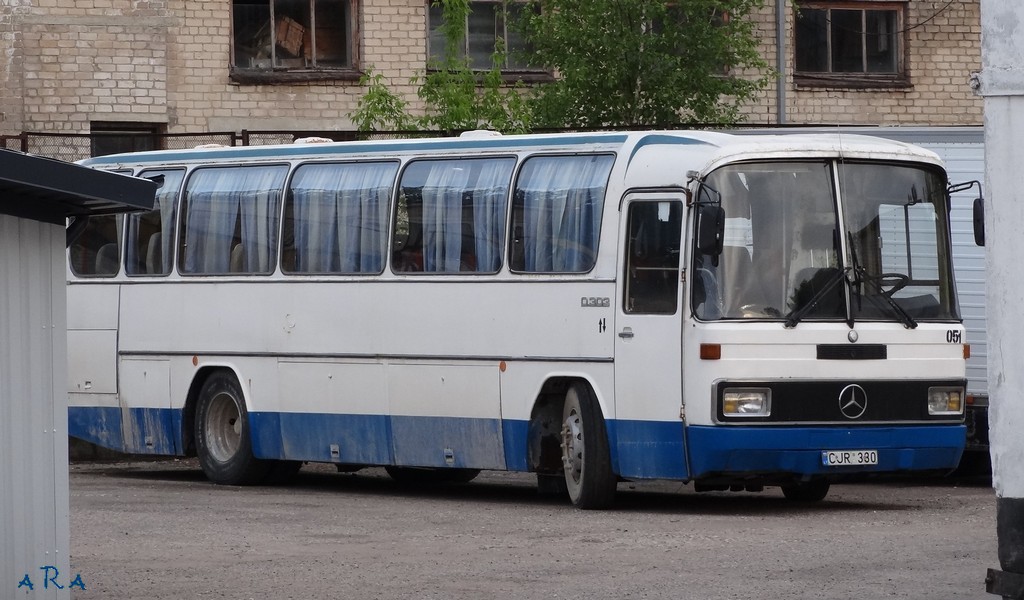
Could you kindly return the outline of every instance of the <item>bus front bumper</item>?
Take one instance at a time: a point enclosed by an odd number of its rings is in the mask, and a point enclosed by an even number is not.
[[[687,431],[691,479],[720,475],[754,476],[760,474],[780,474],[841,476],[846,474],[929,471],[952,471],[958,464],[965,446],[966,428],[961,424],[909,426],[815,427],[688,426]],[[828,466],[823,459],[823,453],[836,451],[877,451],[877,464]]]

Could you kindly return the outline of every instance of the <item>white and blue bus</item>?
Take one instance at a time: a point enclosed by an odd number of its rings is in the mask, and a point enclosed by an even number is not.
[[[788,499],[822,500],[832,482],[857,473],[951,471],[964,449],[965,343],[952,272],[946,175],[936,154],[907,144],[854,135],[737,136],[712,132],[651,132],[502,136],[477,133],[454,138],[161,151],[90,158],[84,164],[161,181],[155,211],[72,224],[68,263],[70,435],[126,453],[196,456],[209,480],[227,485],[284,480],[304,462],[336,463],[341,470],[383,465],[394,478],[466,481],[483,469],[534,472],[542,489],[563,489],[583,509],[609,506],[620,480],[665,479],[693,482],[697,490],[781,488]]]

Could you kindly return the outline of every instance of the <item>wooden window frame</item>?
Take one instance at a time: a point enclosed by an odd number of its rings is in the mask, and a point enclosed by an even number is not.
[[[316,55],[312,59],[313,63],[293,66],[285,66],[278,64],[277,49],[282,45],[276,30],[281,26],[275,14],[275,0],[266,0],[269,6],[270,23],[275,23],[274,27],[269,27],[269,45],[270,57],[265,59],[270,64],[255,66],[247,66],[238,64],[246,58],[239,55],[238,49],[240,42],[236,37],[244,34],[236,30],[235,6],[243,3],[232,0],[231,54],[229,68],[229,77],[232,82],[240,84],[286,84],[333,80],[358,81],[363,75],[360,69],[360,41],[361,32],[359,25],[361,4],[360,0],[341,0],[348,3],[348,19],[344,26],[347,33],[346,42],[349,59],[346,66],[316,65]],[[312,24],[311,29],[315,28],[316,6],[317,0],[308,0]],[[312,31],[311,35],[315,36],[316,32]]]
[[[525,67],[509,67],[507,63],[501,69],[503,80],[510,82],[520,81],[527,82],[553,81],[553,73],[549,70],[541,68]],[[426,27],[428,70],[430,70],[429,63],[435,58],[431,50],[430,40],[432,31],[430,14],[430,10],[433,3],[432,0],[426,0]],[[507,4],[502,0],[470,0],[471,5],[483,4],[496,5]],[[467,21],[466,26],[465,53],[469,55],[469,24]],[[485,68],[473,68],[474,71],[482,73],[490,70],[490,65]],[[508,25],[507,20],[504,24],[505,30],[505,39],[508,39]],[[526,6],[526,2],[516,2],[520,4]],[[437,58],[441,57],[440,53]]]
[[[895,38],[898,45],[896,60],[897,70],[893,73],[876,73],[868,72],[802,71],[797,68],[796,52],[798,52],[797,35],[799,29],[794,22],[793,32],[794,66],[794,83],[799,88],[819,88],[823,87],[857,89],[900,88],[912,87],[909,74],[907,20],[907,10],[908,4],[906,0],[854,0],[844,1],[804,0],[798,2],[794,17],[799,20],[799,11],[804,9],[825,10],[854,10],[861,11],[862,15],[867,11],[892,11],[896,13],[896,33]],[[831,47],[827,45],[824,49],[831,63]],[[862,39],[868,32],[860,32]],[[827,35],[831,37],[831,28]]]

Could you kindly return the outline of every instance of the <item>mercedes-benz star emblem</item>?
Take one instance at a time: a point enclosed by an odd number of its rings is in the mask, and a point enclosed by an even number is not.
[[[856,419],[860,417],[865,413],[867,405],[867,396],[865,390],[860,386],[856,384],[852,384],[845,387],[841,392],[839,396],[839,407],[843,415],[849,419]]]

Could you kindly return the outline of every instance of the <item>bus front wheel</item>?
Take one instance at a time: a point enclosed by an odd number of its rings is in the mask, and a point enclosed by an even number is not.
[[[241,389],[232,373],[221,371],[210,375],[201,388],[195,419],[195,436],[197,452],[200,464],[208,479],[217,484],[234,485],[248,485],[258,483],[266,477],[272,466],[272,462],[258,459],[253,455],[247,411]]]
[[[562,458],[565,482],[570,499],[575,506],[582,509],[594,509],[607,508],[612,504],[616,488],[616,478],[611,468],[610,454],[604,422],[597,402],[587,385],[575,383],[568,390],[564,401],[561,437]]]

